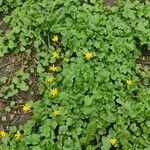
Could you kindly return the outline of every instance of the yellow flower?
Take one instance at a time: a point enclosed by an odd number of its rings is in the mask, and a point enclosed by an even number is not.
[[[132,85],[132,80],[126,80],[126,82],[128,86]]]
[[[17,132],[14,137],[16,138],[14,139],[18,141],[21,137],[21,135],[20,131],[17,131]]]
[[[57,96],[58,95],[58,91],[57,88],[52,88],[54,89],[50,89],[50,92],[52,96]]]
[[[59,113],[59,110],[55,110],[54,109],[53,114],[55,117],[59,115],[60,111]]]
[[[54,79],[53,77],[49,77],[47,80],[47,82],[51,83]]]
[[[57,72],[58,71],[58,67],[53,64],[52,66],[49,66],[49,70],[53,72]]]
[[[6,136],[7,134],[4,130],[0,130],[0,138]]]
[[[117,139],[115,138],[111,138],[110,141],[111,144],[113,145],[117,144]]]
[[[52,38],[52,41],[57,43],[59,39],[58,35],[54,35]]]
[[[26,112],[31,110],[31,106],[30,105],[26,103],[25,106],[24,104],[22,109],[25,113]]]
[[[91,52],[87,52],[86,54],[85,52],[85,58],[89,60],[93,57],[93,54]]]
[[[56,51],[52,53],[53,57],[53,58],[58,59],[59,57],[59,52],[56,52]]]

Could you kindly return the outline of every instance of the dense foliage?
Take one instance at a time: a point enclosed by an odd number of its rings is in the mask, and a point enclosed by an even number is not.
[[[0,43],[0,56],[3,57],[5,53],[22,53],[26,55],[31,54],[35,56],[34,60],[36,64],[36,68],[32,68],[31,72],[37,72],[39,78],[37,82],[39,82],[39,92],[43,97],[34,103],[31,99],[28,105],[31,105],[33,114],[32,119],[18,129],[11,126],[8,135],[2,138],[2,142],[0,149],[7,150],[55,150],[59,149],[68,150],[78,150],[82,149],[93,150],[97,149],[108,150],[112,147],[116,149],[129,150],[150,150],[150,138],[149,134],[150,128],[150,88],[148,88],[150,79],[148,66],[142,68],[136,63],[136,59],[140,57],[140,47],[145,46],[150,48],[150,2],[142,2],[135,0],[125,0],[111,7],[105,5],[99,0],[91,0],[90,2],[85,0],[38,0],[16,1],[16,3],[12,0],[0,1],[1,6],[1,12],[10,14],[5,16],[4,21],[9,24],[9,29],[5,32],[1,32]],[[7,99],[18,93],[20,90],[27,91],[30,84],[30,72],[24,68],[20,68],[14,75],[11,82],[7,77],[0,77],[1,88],[0,97]],[[18,141],[13,138],[17,130],[21,131],[21,137]],[[110,142],[111,137],[117,140],[116,145]],[[84,55],[88,53],[92,55],[88,60]],[[54,56],[54,51],[58,54]],[[9,84],[5,84],[9,80]]]

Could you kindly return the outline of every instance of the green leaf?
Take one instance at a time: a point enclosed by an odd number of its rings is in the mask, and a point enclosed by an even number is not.
[[[67,131],[68,127],[64,125],[63,125],[59,127],[59,134],[65,134]]]
[[[19,33],[20,31],[20,27],[19,26],[15,26],[13,29],[14,34],[15,33]]]
[[[18,77],[14,77],[12,81],[12,83],[16,84],[20,84],[18,83],[20,82]]]
[[[102,143],[101,150],[110,150],[111,146],[110,141],[109,143],[109,138],[104,136],[102,138]]]
[[[18,88],[22,91],[26,91],[30,88],[29,87],[25,82],[20,82],[22,83],[17,84],[17,88]]]
[[[63,116],[67,114],[68,112],[68,110],[67,109],[63,107],[59,107],[60,114]]]
[[[84,99],[85,106],[88,106],[92,104],[93,100],[93,98],[88,96],[87,95]]]
[[[88,145],[86,149],[87,150],[95,150],[95,149],[92,145]]]
[[[18,76],[22,76],[24,74],[24,70],[22,68],[20,69],[15,73],[17,77]]]
[[[39,93],[42,94],[46,89],[45,85],[42,83],[40,84],[39,85]]]
[[[149,150],[150,148],[150,146],[148,146],[148,147],[143,150]]]
[[[11,50],[12,49],[17,46],[16,45],[14,42],[15,41],[9,40],[8,46]]]
[[[32,128],[33,128],[35,124],[35,120],[29,120],[24,126],[24,134],[27,135],[31,134]]]
[[[37,145],[40,141],[40,135],[36,134],[32,134],[30,135],[25,137],[24,140],[27,145],[30,144]]]
[[[41,42],[39,39],[36,39],[36,41],[34,43],[35,48],[38,48],[40,46]]]
[[[16,150],[29,150],[25,142],[23,141],[19,142],[21,143],[17,143]]]
[[[28,79],[30,76],[30,74],[28,73],[24,73],[22,76],[22,80]]]
[[[4,82],[5,84],[8,78],[6,77],[0,77],[0,83],[4,84]]]
[[[31,149],[34,150],[42,150],[44,149],[39,146],[35,146]]]
[[[44,69],[41,64],[38,64],[37,67],[37,72],[40,74],[44,72]]]
[[[55,129],[58,124],[55,120],[51,120],[51,121],[49,125],[52,129]]]
[[[97,128],[96,120],[95,122],[94,120],[90,122],[85,131],[85,135],[87,135],[85,137],[81,139],[81,144],[84,145],[88,145],[90,141],[91,139],[92,141],[92,137],[95,135]]]
[[[9,106],[8,105],[5,109],[6,112],[10,112],[11,110]]]
[[[9,92],[4,96],[5,99],[9,99],[8,98],[13,96],[18,93],[18,89],[11,89],[11,91],[7,91]]]
[[[2,5],[3,1],[4,0],[0,0],[0,7]]]
[[[9,146],[5,145],[6,144],[1,144],[0,147],[1,150],[10,150]]]

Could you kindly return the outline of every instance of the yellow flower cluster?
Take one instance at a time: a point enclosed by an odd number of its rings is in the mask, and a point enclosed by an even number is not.
[[[53,114],[55,117],[59,115],[60,114],[59,110],[55,110],[54,109]]]
[[[4,130],[0,130],[0,138],[5,137],[7,134]]]
[[[14,137],[16,141],[20,140],[22,134],[21,134],[19,130],[18,130],[14,136]]]
[[[59,57],[60,53],[56,51],[52,53],[53,58],[58,59],[59,59]]]
[[[126,82],[128,86],[132,85],[132,80],[126,80]]]
[[[110,138],[110,141],[111,145],[116,145],[117,143],[117,139],[115,138]]]
[[[15,135],[14,134],[14,138],[17,142],[21,137],[21,134],[19,130],[18,129]],[[0,130],[0,138],[5,137],[7,134],[4,130]]]
[[[52,96],[57,96],[58,95],[58,91],[57,88],[54,88],[50,89],[50,92]]]
[[[47,82],[49,83],[53,82],[54,78],[53,77],[49,77],[48,79],[47,77]]]
[[[26,103],[27,104],[23,105],[22,109],[24,113],[25,112],[30,111],[31,110],[31,106],[30,105]]]
[[[92,52],[86,52],[85,55],[85,59],[90,60],[93,56]]]
[[[59,36],[57,35],[53,35],[52,40],[55,44],[56,43],[59,41]]]
[[[58,71],[58,67],[53,64],[52,66],[49,66],[49,70],[53,72],[57,72]]]

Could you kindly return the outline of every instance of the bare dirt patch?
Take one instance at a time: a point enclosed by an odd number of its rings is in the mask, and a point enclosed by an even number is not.
[[[4,22],[3,19],[4,17],[1,13],[0,15],[0,31],[1,29],[4,33],[7,29],[8,31],[9,25]]]
[[[3,86],[11,84],[12,79],[15,73],[18,69],[23,68],[25,71],[30,73],[30,76],[32,83],[27,91],[17,91],[19,92],[15,95],[7,99],[4,99],[2,96],[0,99],[0,128],[3,129],[7,129],[10,127],[8,126],[14,125],[18,126],[24,124],[27,120],[31,118],[32,114],[31,112],[26,113],[22,112],[22,107],[28,100],[32,100],[34,101],[40,99],[40,96],[38,92],[38,77],[36,73],[37,72],[31,72],[32,68],[35,68],[36,66],[33,53],[30,54],[24,53],[20,54],[7,54],[2,58],[0,58],[0,77],[5,76],[9,79],[8,80],[6,83],[7,84],[1,84],[0,87],[2,90]]]
[[[105,0],[105,2],[106,4],[111,6],[117,3],[117,0]]]

